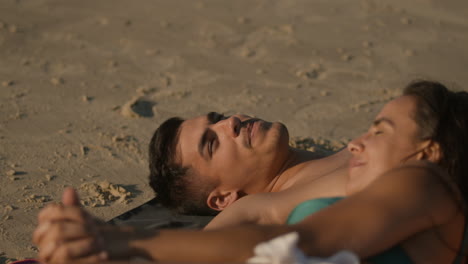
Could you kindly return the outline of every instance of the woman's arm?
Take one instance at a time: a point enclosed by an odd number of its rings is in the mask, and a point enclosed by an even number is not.
[[[177,230],[143,230],[127,226],[114,226],[97,222],[89,218],[82,208],[76,207],[62,207],[56,206],[47,208],[47,216],[41,219],[38,227],[34,233],[34,241],[38,246],[40,250],[38,258],[45,263],[53,264],[66,263],[101,263],[107,260],[126,260],[138,257],[153,261],[165,261],[189,263],[227,263],[242,262],[253,255],[253,248],[259,243],[291,231],[291,226],[268,226],[246,225],[220,230],[207,231]]]
[[[328,255],[340,249],[349,249],[357,253],[362,259],[376,254],[395,245],[419,232],[442,224],[447,222],[459,213],[455,198],[441,179],[443,173],[433,165],[425,163],[413,163],[391,170],[380,177],[363,190],[307,218],[294,227],[301,233],[300,247],[308,254],[323,255]]]
[[[259,243],[288,232],[297,231],[300,236],[300,247],[310,256],[327,256],[345,248],[354,251],[362,258],[374,255],[425,229],[444,223],[457,212],[457,207],[449,192],[440,181],[437,171],[429,167],[418,165],[394,170],[383,175],[366,189],[319,212],[292,226],[270,226],[248,225],[209,231],[165,230],[152,233],[138,231],[134,229],[123,230],[122,227],[114,227],[109,230],[101,230],[100,236],[104,238],[103,249],[108,252],[110,257],[142,256],[154,260],[200,262],[210,262],[243,261],[253,255],[253,248]],[[76,234],[74,239],[64,237],[60,232],[46,232],[48,240],[56,243],[58,249],[50,252],[78,252],[86,254],[76,248],[79,244],[68,242],[77,240]],[[88,227],[83,230],[94,230]],[[37,238],[41,247],[41,239]],[[58,220],[54,224],[61,224]]]
[[[440,181],[440,172],[430,166],[418,164],[395,169],[385,174],[364,190],[313,215],[296,225],[290,226],[279,225],[273,226],[246,225],[237,227],[203,232],[191,231],[162,231],[148,240],[135,240],[133,244],[136,248],[140,248],[149,253],[153,259],[184,261],[200,261],[204,262],[215,261],[243,261],[253,254],[253,249],[258,243],[288,232],[297,231],[300,235],[300,247],[310,256],[329,256],[340,250],[347,249],[354,251],[362,258],[374,255],[421,231],[444,223],[457,213],[457,207],[448,190]]]
[[[147,253],[151,260],[166,261],[198,263],[244,263],[246,259],[254,255],[254,247],[261,242],[266,241],[283,234],[293,231],[292,226],[272,226],[244,225],[225,229],[205,231],[170,230],[156,231],[155,234],[148,239],[139,239],[133,240],[130,244],[133,249]]]

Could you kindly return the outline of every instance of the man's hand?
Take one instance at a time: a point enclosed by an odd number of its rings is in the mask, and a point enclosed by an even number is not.
[[[82,261],[88,263],[98,263],[108,258],[108,255],[104,247],[104,242],[100,232],[101,227],[103,223],[93,217],[83,209],[80,205],[78,196],[75,190],[71,188],[67,188],[63,194],[62,201],[62,205],[56,204],[49,205],[39,213],[38,220],[38,226],[33,234],[33,242],[38,245],[40,251],[38,257],[41,261],[48,263],[68,263],[74,261]]]

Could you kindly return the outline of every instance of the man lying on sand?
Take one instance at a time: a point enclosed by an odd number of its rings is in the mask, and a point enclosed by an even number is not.
[[[352,250],[362,259],[374,264],[393,263],[405,264],[440,263],[467,264],[468,234],[468,165],[465,161],[468,156],[468,92],[451,92],[442,84],[431,82],[415,82],[406,87],[403,95],[386,104],[366,133],[350,142],[348,149],[352,156],[347,179],[344,197],[323,197],[302,202],[291,214],[286,225],[259,225],[245,224],[234,227],[205,231],[175,230],[140,231],[134,228],[116,226],[100,223],[79,206],[79,200],[72,188],[64,192],[63,205],[50,205],[39,214],[39,223],[33,238],[40,248],[39,258],[52,264],[81,260],[98,263],[106,259],[119,259],[137,256],[157,261],[210,262],[243,262],[253,255],[255,246],[259,243],[290,232],[296,232],[299,237],[299,246],[308,256],[327,256],[344,249]],[[258,130],[259,123],[250,131],[252,136],[246,136],[248,129],[239,129],[240,120],[225,126],[218,122],[212,124],[204,119],[205,128],[217,125],[232,134],[214,134],[208,128],[197,131],[196,127],[190,127],[189,133],[193,133],[202,139],[195,147],[187,148],[182,129],[178,146],[189,149],[179,155],[175,152],[180,164],[195,164],[196,169],[205,168],[194,161],[204,160],[207,165],[214,156],[223,154],[222,143],[239,147],[233,159],[238,161],[250,146],[268,149],[269,135],[281,135],[269,125],[263,130]],[[262,163],[265,159],[257,158],[256,163],[275,166],[275,171],[283,172],[282,168],[296,168],[285,165],[289,159],[281,158],[282,163]],[[282,186],[282,175],[279,179],[262,186]],[[266,151],[267,160],[275,161],[278,156]],[[225,187],[224,192],[238,189]],[[238,138],[242,147],[233,143]],[[244,170],[233,166],[232,171]],[[226,182],[248,181],[235,179]],[[213,204],[223,204],[217,201],[215,197]],[[219,186],[235,186],[227,183]]]
[[[320,157],[315,153],[290,147],[287,128],[281,123],[273,123],[243,115],[224,116],[214,112],[206,115],[186,120],[172,118],[164,122],[156,131],[151,141],[149,150],[150,164],[150,184],[157,194],[158,200],[167,207],[183,213],[200,214],[209,214],[224,210],[206,228],[211,228],[248,222],[253,223],[284,223],[288,214],[299,202],[309,199],[326,196],[344,196],[346,187],[347,166],[350,156],[348,151],[344,150],[327,157]]]

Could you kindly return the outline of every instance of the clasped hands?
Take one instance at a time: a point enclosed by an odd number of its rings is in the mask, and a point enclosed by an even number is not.
[[[110,231],[111,226],[102,222],[85,211],[80,205],[78,196],[75,190],[71,188],[66,188],[63,194],[62,204],[50,204],[39,213],[38,220],[38,225],[33,234],[33,242],[38,245],[39,251],[38,257],[40,261],[51,264],[68,263],[74,262],[85,263],[99,263],[110,258],[109,252],[106,248],[105,237],[104,233]]]

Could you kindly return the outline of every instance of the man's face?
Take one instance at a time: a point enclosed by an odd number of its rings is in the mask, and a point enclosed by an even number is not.
[[[182,123],[176,150],[178,163],[193,170],[202,182],[205,178],[214,182],[217,187],[232,191],[243,191],[249,194],[249,188],[254,188],[270,177],[274,177],[284,163],[288,153],[288,133],[286,127],[280,123],[272,123],[242,115],[235,115],[228,117],[213,112],[206,115],[187,120]]]
[[[364,188],[376,178],[385,172],[407,161],[412,160],[417,158],[417,154],[424,148],[420,145],[424,144],[418,137],[419,128],[413,118],[416,107],[416,99],[410,96],[402,96],[386,104],[382,110],[377,116],[373,124],[366,133],[350,142],[347,149],[353,154],[353,158],[350,160],[349,169],[348,193],[353,193]]]

